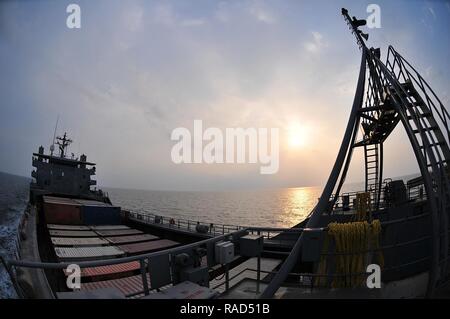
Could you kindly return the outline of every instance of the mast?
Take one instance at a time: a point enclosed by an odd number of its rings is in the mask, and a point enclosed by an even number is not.
[[[73,142],[71,139],[67,138],[67,133],[65,132],[63,136],[64,137],[56,137],[57,142],[56,143],[59,147],[60,153],[60,157],[63,158],[65,157],[65,152],[67,147]]]
[[[55,126],[54,133],[52,141],[52,145],[50,147],[50,155],[53,156],[55,140],[56,136],[57,128],[59,120],[59,116],[58,114],[57,119]]]

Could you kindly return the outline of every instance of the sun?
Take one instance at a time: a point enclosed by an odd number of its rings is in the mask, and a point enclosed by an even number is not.
[[[288,128],[288,144],[290,148],[295,149],[303,147],[305,145],[307,136],[305,128],[298,123],[292,123]]]

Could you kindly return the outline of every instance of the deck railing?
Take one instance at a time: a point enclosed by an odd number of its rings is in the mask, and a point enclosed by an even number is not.
[[[286,231],[297,232],[303,229],[266,228],[255,227],[251,227],[247,229],[243,228],[236,231],[216,236],[193,243],[156,252],[134,256],[111,259],[92,261],[84,261],[76,262],[80,269],[121,264],[136,261],[140,263],[140,272],[143,290],[126,295],[127,299],[143,295],[147,295],[171,286],[174,278],[173,273],[171,275],[172,281],[165,286],[152,287],[151,280],[148,275],[153,260],[155,260],[159,257],[164,256],[170,258],[172,267],[174,263],[173,258],[176,254],[199,248],[205,248],[223,240],[230,240],[236,244],[240,237],[250,233],[270,233],[274,231]],[[7,271],[19,297],[25,298],[25,294],[20,288],[20,284],[18,284],[17,273],[17,268],[27,268],[47,270],[61,270],[61,272],[69,266],[74,264],[74,262],[38,262],[8,258],[6,255],[0,254],[0,263],[4,266]],[[227,265],[220,265],[224,273],[229,270]],[[230,279],[227,275],[224,283],[228,288]],[[209,256],[209,258],[214,258],[214,256]]]
[[[143,290],[128,295],[125,297],[135,297],[152,293],[159,289],[163,289],[174,284],[172,275],[172,281],[167,285],[163,287],[156,287],[152,286],[152,280],[148,278],[149,268],[154,260],[159,257],[164,256],[171,258],[179,253],[200,248],[207,248],[222,240],[230,240],[237,244],[240,237],[252,232],[260,234],[285,231],[300,232],[306,230],[301,228],[286,229],[278,228],[248,227],[236,231],[221,235],[211,237],[194,243],[156,252],[134,256],[103,260],[78,262],[77,265],[81,268],[95,267],[120,264],[134,261],[138,261],[141,265],[140,270]],[[62,270],[68,267],[72,262],[51,263],[47,262],[34,262],[22,260],[14,260],[0,255],[0,260],[7,270],[15,287],[20,287],[17,283],[16,272],[16,268],[26,268]],[[289,273],[289,278],[299,278],[296,280],[291,280],[284,285],[299,287],[309,287],[312,289],[319,286],[315,285],[315,278],[325,277],[331,279],[340,276],[344,276],[348,278],[355,276],[367,275],[367,273],[356,273],[340,274],[330,273],[326,274],[310,273],[294,273]],[[371,254],[380,250],[383,251],[416,244],[419,242],[429,240],[431,236],[423,236],[423,237],[401,242],[397,242],[387,245],[382,246],[377,249],[369,249],[363,253]],[[264,278],[260,279],[262,274],[275,274],[277,271],[266,271],[259,269],[246,268],[231,277],[226,276],[225,281],[213,286],[214,289],[224,285],[228,288],[230,281],[247,271],[257,271],[257,283],[264,282]],[[388,221],[382,223],[382,229],[384,230],[391,225],[427,217],[428,213],[411,216]],[[382,274],[389,270],[398,269],[427,261],[430,257],[425,257],[405,263],[392,266],[389,268],[382,269]],[[334,258],[342,254],[331,252],[321,252],[319,256],[330,256]],[[316,231],[326,232],[329,229],[325,228],[310,229]],[[24,297],[23,291],[17,291],[18,295]],[[224,271],[229,269],[224,265],[220,265]],[[220,273],[214,278],[216,278],[224,272]],[[355,253],[347,254],[344,255],[351,255]]]
[[[93,261],[81,261],[76,263],[81,269],[85,268],[105,266],[114,265],[137,261],[142,265],[140,269],[144,289],[143,294],[147,295],[152,291],[161,287],[152,288],[149,284],[147,275],[149,266],[155,258],[163,256],[172,256],[190,249],[201,248],[209,245],[213,245],[217,242],[227,239],[228,240],[236,241],[237,238],[246,234],[246,230],[240,230],[235,232],[220,236],[210,238],[190,244],[185,245],[151,253],[119,258]],[[37,262],[31,261],[10,259],[0,253],[0,261],[4,266],[13,282],[17,288],[16,268],[26,268],[52,270],[62,270],[67,269],[68,266],[74,264],[74,262]],[[18,295],[24,297],[23,292],[17,291]]]
[[[351,192],[345,192],[339,195],[333,207],[333,209],[339,212],[351,211],[355,209],[354,202],[358,194],[365,193],[360,191],[355,191]],[[406,192],[405,197],[407,201],[426,200],[427,196],[423,184],[419,184],[412,186],[406,185]],[[383,209],[389,207],[390,205],[389,201],[386,200],[384,190],[387,185],[387,182],[384,182],[380,193],[380,201],[378,207],[379,209]],[[371,195],[371,206],[372,210],[375,210],[378,193],[374,191],[369,191]],[[333,194],[330,199],[331,200],[336,196]]]
[[[241,230],[246,230],[249,234],[262,236],[266,242],[283,247],[287,249],[291,247],[292,243],[299,235],[302,232],[303,228],[297,227],[290,228],[276,227],[258,227],[218,224],[206,223],[198,221],[185,219],[174,219],[169,217],[156,215],[149,213],[140,213],[131,211],[127,211],[127,218],[135,222],[143,224],[178,230],[208,237],[213,237],[220,236]],[[274,254],[282,255],[285,253],[279,252],[273,252]],[[279,236],[277,235],[283,234],[283,236]]]
[[[94,267],[119,264],[135,261],[140,263],[143,291],[134,293],[126,297],[150,294],[160,287],[153,287],[147,276],[151,262],[155,258],[163,256],[173,256],[178,253],[191,249],[204,248],[224,239],[230,239],[236,243],[239,237],[250,233],[262,235],[265,240],[274,241],[274,234],[287,233],[301,233],[304,228],[285,228],[253,227],[219,224],[210,224],[184,219],[175,220],[167,217],[147,213],[127,212],[129,218],[138,222],[158,225],[164,227],[175,228],[185,231],[198,232],[198,225],[209,226],[206,234],[209,238],[190,244],[148,254],[97,261],[87,261],[77,263],[80,268]],[[0,254],[0,260],[8,272],[15,287],[17,287],[16,268],[29,268],[63,270],[73,262],[57,263],[32,262],[23,260],[17,260],[18,254],[14,260]],[[314,287],[315,278],[323,277],[332,278],[338,276],[360,276],[360,273],[340,275],[338,274],[290,273],[290,277],[298,277],[297,284],[301,286],[307,286]],[[378,249],[371,249],[366,252],[369,254],[381,250],[383,251],[416,244],[420,242],[430,240],[430,236],[424,236],[419,238],[402,242],[395,241]],[[391,225],[429,217],[429,213],[422,213],[382,222],[382,229],[383,233]],[[412,264],[426,262],[430,257],[426,257],[401,264],[397,264],[390,268],[383,269],[382,273],[389,270],[411,266]],[[421,199],[425,195],[419,190],[420,184],[417,192],[408,199]],[[239,273],[231,278],[226,277],[226,283],[222,283],[218,286],[225,284],[228,287],[230,281],[243,272]],[[337,256],[337,253],[321,253],[321,256]],[[258,269],[258,279],[261,273],[273,274],[275,272],[268,272]],[[326,232],[327,227],[312,230]],[[24,296],[20,289],[17,292],[19,296]],[[249,268],[243,271],[254,271]]]
[[[170,217],[158,215],[150,213],[144,213],[132,211],[125,211],[129,219],[137,222],[152,225],[156,225],[173,229],[177,229],[181,231],[186,231],[212,236],[218,236],[227,234],[241,230],[246,230],[253,234],[260,234],[266,239],[272,239],[281,232],[298,232],[302,230],[298,228],[268,227],[254,227],[248,226],[200,222],[196,220],[182,219],[175,219]]]

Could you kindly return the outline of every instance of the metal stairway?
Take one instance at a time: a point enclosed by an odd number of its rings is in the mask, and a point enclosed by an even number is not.
[[[401,121],[418,162],[429,202],[432,227],[430,231],[432,239],[430,271],[430,278],[427,296],[431,296],[435,286],[450,280],[449,260],[450,256],[449,229],[450,207],[450,179],[448,166],[450,162],[450,151],[449,147],[450,133],[449,127],[450,115],[429,85],[407,60],[402,57],[392,46],[389,47],[386,62],[382,63],[380,50],[366,47],[360,31],[357,26],[359,20],[352,19],[343,11],[352,31],[356,36],[359,47],[367,53],[366,64],[368,71],[365,97],[359,112],[363,134],[363,139],[352,146],[364,146],[366,169],[366,191],[378,190],[377,206],[379,203],[383,161],[382,147],[383,143],[397,125]]]
[[[388,93],[408,135],[420,167],[431,209],[433,230],[432,229],[433,245],[432,262],[434,270],[431,271],[432,275],[433,286],[437,285],[450,279],[450,272],[448,268],[448,260],[450,255],[449,246],[448,222],[450,215],[450,187],[448,169],[450,158],[450,151],[448,143],[443,132],[449,136],[448,121],[450,117],[447,111],[426,82],[412,66],[390,46],[386,66],[379,59],[375,59],[381,71],[381,75],[388,87]]]

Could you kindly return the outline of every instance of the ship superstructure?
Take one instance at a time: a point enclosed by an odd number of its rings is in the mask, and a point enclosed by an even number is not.
[[[44,154],[44,146],[40,146],[37,153],[33,153],[32,164],[35,168],[31,175],[34,179],[30,186],[30,200],[35,203],[36,197],[48,194],[58,194],[68,196],[83,197],[103,200],[103,193],[100,191],[92,190],[91,187],[96,185],[96,181],[92,179],[96,172],[95,163],[87,162],[87,156],[83,153],[79,158],[75,158],[74,153],[70,158],[66,156],[68,147],[73,141],[67,137],[67,132],[64,135],[56,138],[56,143],[59,147],[59,155],[54,155],[54,144],[50,148],[51,154]]]

